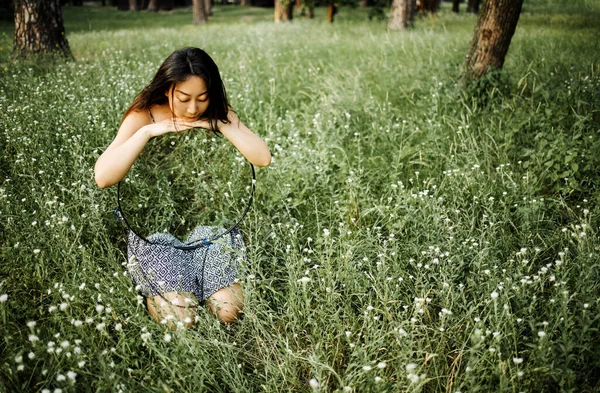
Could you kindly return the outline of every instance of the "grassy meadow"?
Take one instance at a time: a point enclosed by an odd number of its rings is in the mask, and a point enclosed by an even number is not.
[[[477,19],[472,15],[451,13],[447,2],[437,17],[417,19],[415,29],[405,33],[386,32],[385,21],[367,20],[368,10],[342,8],[334,25],[325,24],[325,9],[318,7],[315,19],[275,25],[268,9],[217,6],[208,25],[193,27],[189,10],[150,14],[89,7],[64,9],[67,36],[76,62],[11,63],[12,25],[0,23],[0,392],[592,392],[600,390],[600,176],[600,5],[593,1],[527,0],[500,79],[466,93],[460,86],[461,66]],[[127,106],[171,51],[189,45],[204,48],[218,63],[233,107],[248,126],[267,141],[274,157],[270,167],[257,169],[256,201],[241,226],[249,250],[241,279],[246,299],[244,317],[233,326],[223,326],[203,307],[194,329],[173,331],[151,320],[127,273],[125,236],[114,216],[116,188],[98,189],[92,176],[95,160],[112,140]],[[249,178],[245,164],[218,138],[197,130],[155,141],[130,174],[127,202],[143,226],[163,227],[216,219],[217,212],[232,218],[243,211]],[[197,196],[205,203],[202,212],[185,211],[185,201]],[[156,181],[143,181],[142,173],[152,174]]]

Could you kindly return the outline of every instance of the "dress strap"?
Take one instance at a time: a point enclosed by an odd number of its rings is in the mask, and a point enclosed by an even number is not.
[[[155,123],[155,120],[149,107],[148,109],[147,109],[153,123]]]

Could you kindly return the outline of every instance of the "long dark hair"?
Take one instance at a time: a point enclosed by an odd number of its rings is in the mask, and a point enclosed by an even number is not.
[[[152,106],[168,103],[167,92],[177,84],[185,81],[193,76],[201,77],[205,82],[208,88],[209,106],[202,116],[209,121],[211,131],[218,132],[217,122],[229,123],[227,116],[229,105],[225,88],[217,66],[210,56],[201,49],[193,47],[185,47],[174,52],[162,63],[152,80],[136,97],[124,115],[124,120],[131,111],[147,110]]]

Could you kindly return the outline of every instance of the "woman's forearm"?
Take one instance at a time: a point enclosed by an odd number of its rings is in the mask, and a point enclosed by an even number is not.
[[[95,166],[95,180],[99,187],[104,188],[114,185],[123,179],[133,164],[136,160],[150,138],[150,134],[145,126],[143,127],[122,144],[112,148],[107,149],[98,159]]]
[[[259,137],[253,133],[242,123],[236,119],[230,123],[224,124],[218,129],[240,152],[249,162],[256,166],[264,167],[269,165],[271,161],[271,156],[270,151],[266,143]]]

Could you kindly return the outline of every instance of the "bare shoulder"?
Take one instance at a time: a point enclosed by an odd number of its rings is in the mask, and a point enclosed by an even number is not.
[[[168,104],[161,104],[157,105],[153,105],[150,109],[151,113],[154,118],[155,122],[160,122],[168,119],[172,119],[173,115],[170,108]]]
[[[151,117],[147,110],[134,110],[129,113],[123,120],[119,128],[116,136],[111,144],[107,150],[114,147],[119,146],[130,138],[138,131],[144,126],[152,123]]]

